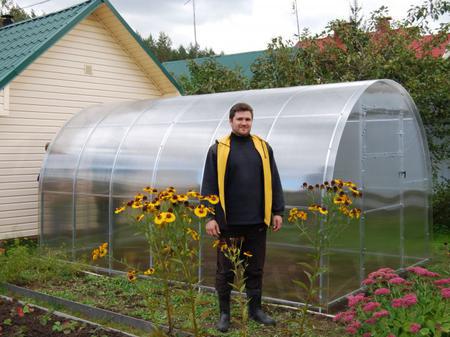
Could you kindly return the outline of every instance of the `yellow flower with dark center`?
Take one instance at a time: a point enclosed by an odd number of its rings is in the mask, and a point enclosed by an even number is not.
[[[222,243],[220,247],[220,250],[223,252],[228,249],[228,245],[226,243]]]
[[[328,210],[326,208],[320,207],[319,208],[319,212],[324,215],[327,215],[328,214]]]
[[[106,242],[105,242],[99,247],[106,249],[108,247],[108,243]]]
[[[215,248],[219,245],[221,241],[219,240],[214,240],[212,245],[213,247],[214,248]]]
[[[248,257],[252,257],[253,255],[252,256],[251,252],[247,251],[242,254]]]
[[[134,201],[132,204],[132,208],[137,209],[141,208],[143,207],[143,203],[140,201]]]
[[[203,205],[199,205],[194,209],[194,213],[197,217],[201,218],[206,217],[208,213],[207,208]]]
[[[195,241],[199,241],[200,237],[198,233],[194,230],[190,228],[186,228],[187,234],[191,235],[191,238]]]
[[[210,195],[206,197],[206,200],[210,203],[214,205],[218,203],[219,203],[219,197],[216,195]]]
[[[136,280],[137,278],[136,274],[138,273],[134,270],[129,270],[131,271],[128,271],[127,275],[127,279],[131,282],[137,281]]]
[[[176,219],[176,217],[174,213],[170,212],[163,212],[160,214],[164,217],[164,221],[168,223],[171,223],[175,221]]]
[[[154,268],[151,268],[147,269],[145,272],[144,270],[144,275],[153,275],[155,273],[155,269]]]
[[[126,206],[123,206],[116,208],[114,212],[116,214],[122,213],[122,212],[126,210]]]
[[[344,186],[351,188],[356,188],[356,184],[352,183],[354,182],[348,181],[346,182],[344,182]]]
[[[313,204],[309,206],[308,209],[309,210],[314,212],[319,211],[320,207],[321,209],[320,205],[314,204]]]
[[[106,248],[100,247],[99,250],[99,257],[102,258],[107,255],[108,251]]]
[[[179,194],[178,196],[178,200],[179,202],[183,202],[188,201],[188,196],[185,194]]]
[[[289,213],[289,216],[293,216],[295,217],[298,212],[298,209],[296,208],[292,208]]]
[[[307,213],[303,211],[301,211],[296,214],[297,218],[299,218],[301,220],[306,221],[307,219]]]
[[[361,210],[359,208],[355,208],[353,209],[349,212],[349,216],[350,218],[354,218],[359,219],[361,214]]]
[[[144,214],[139,214],[136,218],[136,219],[139,223],[143,218],[144,220]]]
[[[139,194],[135,195],[135,201],[139,201],[143,200],[144,196],[142,193],[137,193]]]
[[[154,219],[154,223],[157,225],[161,225],[165,222],[162,213],[160,213],[156,215]]]
[[[176,193],[176,189],[173,187],[171,186],[166,189],[167,192],[172,194]]]
[[[172,196],[171,194],[170,201],[172,204],[175,204],[179,202],[178,197],[178,195],[174,194]]]
[[[333,200],[333,203],[336,204],[344,204],[344,200],[343,198],[339,196],[335,196]]]
[[[200,193],[197,192],[193,190],[189,190],[187,193],[188,197],[199,198],[201,196]]]

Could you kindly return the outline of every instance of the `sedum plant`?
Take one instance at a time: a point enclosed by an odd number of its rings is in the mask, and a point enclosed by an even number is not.
[[[348,297],[348,309],[337,314],[334,319],[345,326],[347,335],[352,336],[375,337],[391,337],[430,336],[437,337],[450,336],[450,278],[444,278],[438,274],[419,266],[407,268],[405,277],[402,277],[390,268],[382,268],[369,274],[363,282],[367,287],[367,293],[360,293]]]

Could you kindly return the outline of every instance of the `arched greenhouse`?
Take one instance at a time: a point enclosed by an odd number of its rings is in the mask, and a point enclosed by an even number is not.
[[[173,186],[179,191],[200,190],[204,163],[209,146],[217,139],[229,132],[228,111],[235,102],[246,102],[253,106],[255,114],[252,132],[267,140],[273,148],[282,182],[287,207],[305,207],[307,202],[301,184],[305,181],[313,184],[336,178],[354,181],[363,191],[363,197],[357,201],[362,213],[359,223],[348,228],[332,248],[332,255],[325,260],[329,271],[321,277],[321,302],[324,308],[331,305],[357,288],[369,272],[383,266],[396,269],[420,263],[429,257],[431,219],[429,198],[431,193],[430,160],[423,127],[417,110],[411,98],[403,87],[390,79],[359,82],[234,92],[101,105],[85,109],[77,114],[62,128],[50,147],[42,168],[40,183],[40,233],[43,244],[65,245],[76,255],[87,252],[102,242],[108,242],[113,259],[105,260],[104,268],[119,269],[115,259],[125,259],[130,263],[147,268],[151,260],[145,239],[136,234],[125,218],[114,215],[114,209],[148,185],[158,188]],[[299,239],[296,229],[286,222],[281,232],[269,234],[264,283],[264,295],[280,302],[298,302],[298,289],[291,280],[300,278],[301,270],[297,262],[306,261],[307,245]],[[213,284],[215,265],[215,252],[210,246],[210,241],[205,237],[199,274],[205,286]]]

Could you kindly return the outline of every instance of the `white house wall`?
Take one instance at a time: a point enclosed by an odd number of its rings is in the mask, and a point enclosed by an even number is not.
[[[75,113],[88,106],[106,102],[145,99],[161,96],[161,92],[154,82],[129,55],[96,17],[92,15],[77,26],[47,51],[10,83],[10,116],[0,116],[0,239],[15,237],[36,235],[38,231],[38,185],[37,178],[44,155],[44,147],[47,142],[51,141],[62,125]],[[0,91],[0,106],[3,107],[3,96]]]

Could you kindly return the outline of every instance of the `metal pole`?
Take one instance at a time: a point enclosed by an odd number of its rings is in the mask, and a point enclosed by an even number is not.
[[[300,31],[299,24],[298,7],[297,0],[294,0],[294,6],[296,18],[297,25],[298,37],[300,40]]]

